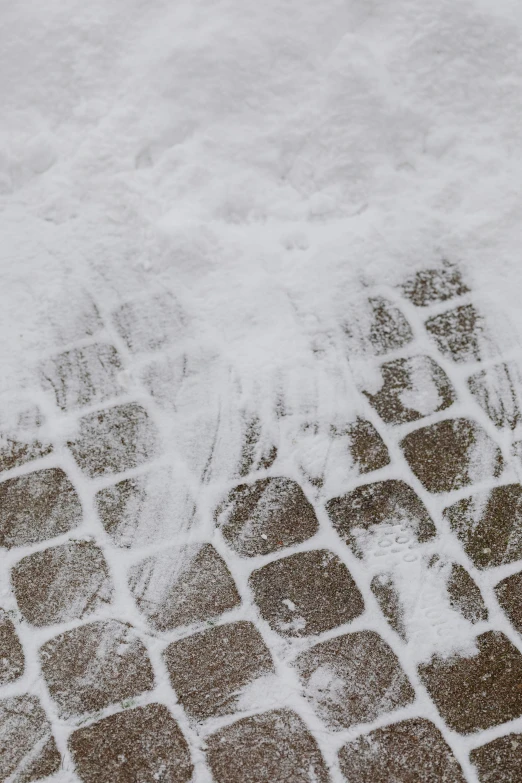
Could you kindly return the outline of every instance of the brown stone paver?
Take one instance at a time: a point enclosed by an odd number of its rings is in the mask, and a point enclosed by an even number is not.
[[[23,441],[18,441],[11,438],[0,438],[0,472],[6,471],[23,465],[36,459],[49,455],[52,451],[52,446],[38,440],[34,440],[29,442]]]
[[[82,618],[92,613],[111,600],[112,594],[112,586],[106,562],[101,550],[90,541],[72,541],[62,545],[36,552],[21,559],[12,569],[11,578],[18,606],[27,621],[36,627]]]
[[[65,412],[103,401],[124,391],[118,380],[118,375],[123,369],[120,358],[114,346],[104,343],[99,343],[81,348],[69,350],[47,360],[41,367],[42,385],[53,392],[57,405]]]
[[[158,434],[145,409],[136,403],[130,403],[112,407],[82,417],[79,421],[79,431],[77,437],[67,443],[74,457],[82,470],[91,477],[120,472],[139,466],[155,456],[158,448]]]
[[[480,783],[516,783],[521,779],[522,761],[522,733],[511,733],[496,739],[491,742],[471,751],[470,760],[477,770]]]
[[[218,510],[218,515],[224,512],[225,516],[224,522],[219,519],[222,534],[228,544],[239,554],[246,557],[269,554],[282,548],[303,542],[314,535],[318,529],[318,522],[313,508],[296,482],[286,478],[268,478],[259,480],[252,484],[243,484],[234,488],[223,505]]]
[[[154,687],[154,675],[145,647],[130,625],[114,620],[107,620],[87,624],[65,632],[45,643],[40,650],[41,667],[49,692],[57,704],[61,717],[66,718],[100,710],[108,706],[136,696]]]
[[[481,593],[480,589],[466,569],[461,565],[456,563],[452,563],[447,588],[451,607],[460,612],[463,617],[474,624],[479,622],[488,620],[488,611]]]
[[[474,306],[470,305],[463,305],[428,319],[425,324],[426,330],[433,339],[444,356],[458,363],[478,361],[482,358],[482,349],[484,337],[484,322]]]
[[[500,632],[489,631],[477,637],[478,654],[471,657],[456,656],[446,659],[436,657],[428,664],[419,666],[419,673],[430,695],[448,726],[459,733],[466,734],[498,725],[522,716],[522,653]]]
[[[25,659],[23,649],[14,625],[8,615],[4,610],[0,609],[0,686],[7,684],[16,680],[23,674],[25,666]]]
[[[29,695],[23,695],[0,700],[0,780],[12,783],[32,783],[53,774],[59,770],[61,761],[48,719],[37,698]]]
[[[425,307],[439,302],[443,302],[469,293],[469,289],[463,280],[460,270],[453,264],[448,263],[443,266],[419,271],[401,286],[403,295],[418,307]]]
[[[495,588],[495,593],[498,601],[508,618],[518,633],[522,635],[522,571],[508,577],[497,584]]]
[[[398,592],[393,579],[393,574],[388,572],[375,575],[372,579],[371,584],[371,589],[377,601],[382,612],[390,625],[393,629],[404,641],[408,638],[404,621],[404,609]]]
[[[340,497],[331,499],[326,505],[326,509],[335,528],[341,537],[358,557],[363,557],[363,552],[360,545],[358,533],[368,531],[379,524],[401,523],[413,533],[418,542],[423,543],[436,535],[436,528],[421,500],[409,485],[399,480],[386,480],[362,486]]]
[[[69,745],[80,779],[86,783],[170,783],[188,783],[192,776],[193,767],[187,742],[178,725],[165,706],[158,704],[151,704],[146,706],[120,712],[74,732],[69,739]]]
[[[264,620],[268,622],[272,629],[284,636],[304,636],[322,633],[352,620],[364,611],[364,600],[349,571],[336,555],[326,550],[313,550],[296,554],[275,561],[252,573],[250,583],[256,603]]]
[[[502,471],[503,463],[500,449],[476,422],[462,418],[445,420],[414,431],[406,436],[401,443],[405,457],[411,469],[427,490],[434,493],[448,492],[459,489],[490,477],[498,477]]]
[[[163,631],[198,622],[214,620],[224,612],[239,605],[240,599],[235,583],[224,561],[210,544],[192,546],[185,548],[172,548],[158,555],[151,556],[131,568],[129,574],[129,585],[139,608],[146,616],[149,622],[155,629]]]
[[[379,415],[387,424],[401,424],[417,420],[425,416],[447,408],[455,401],[456,395],[446,373],[429,357],[420,355],[384,363],[380,368],[383,386],[375,393],[363,392]]]
[[[515,429],[521,420],[518,389],[520,389],[521,381],[519,368],[513,364],[502,363],[472,375],[468,380],[468,387],[481,407],[495,425],[499,428],[505,428]]]
[[[212,717],[233,713],[238,709],[238,702],[242,691],[258,678],[275,672],[271,656],[259,632],[252,623],[241,621],[216,627],[174,642],[167,647],[165,654],[166,663],[172,685],[187,714],[192,718],[199,721]]]
[[[134,353],[155,351],[169,344],[183,333],[183,315],[175,298],[167,294],[159,294],[153,297],[135,300],[124,304],[112,314],[116,329],[130,351]]]
[[[358,723],[370,722],[381,715],[407,705],[415,699],[415,692],[401,668],[396,655],[378,634],[372,631],[362,631],[337,637],[317,645],[299,656],[295,661],[295,665],[303,682],[306,696],[326,725],[333,729],[347,728]]]
[[[179,533],[187,532],[191,527],[195,512],[195,503],[187,486],[173,474],[171,470],[162,468],[139,476],[126,479],[99,491],[95,497],[97,511],[103,527],[117,546],[124,547],[137,547],[172,539]]]
[[[347,781],[353,781],[357,783],[431,783],[465,783],[465,778],[461,768],[439,730],[429,721],[420,717],[385,726],[344,745],[339,755],[341,769]]]
[[[348,437],[350,453],[354,464],[361,475],[370,472],[386,467],[390,462],[388,450],[383,440],[371,422],[364,419],[358,418],[355,422],[349,425],[344,432],[334,431],[334,435],[342,436],[344,433]]]
[[[371,314],[371,323],[369,333],[369,340],[371,348],[376,355],[381,355],[403,347],[413,340],[413,333],[408,322],[400,310],[385,298],[380,296],[370,298],[369,302]]]
[[[218,783],[291,783],[329,783],[330,777],[316,742],[298,715],[290,710],[275,710],[245,718],[211,735],[207,742],[207,758],[214,780]]]
[[[82,507],[74,487],[62,469],[50,468],[0,482],[0,546],[8,548],[41,542],[67,532],[82,522]]]
[[[481,569],[499,566],[522,559],[522,486],[518,484],[509,484],[465,498],[445,509],[444,514],[475,566]]]

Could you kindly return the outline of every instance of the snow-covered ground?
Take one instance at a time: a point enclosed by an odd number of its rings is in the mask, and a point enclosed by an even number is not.
[[[4,437],[20,437],[20,415],[36,405],[43,413],[42,436],[54,441],[59,462],[72,477],[87,513],[82,532],[107,545],[92,508],[94,490],[64,445],[78,436],[78,413],[56,408],[41,370],[59,351],[98,340],[115,344],[125,362],[116,379],[125,400],[146,400],[163,444],[159,462],[165,472],[151,491],[145,529],[134,533],[142,554],[162,550],[164,541],[213,541],[224,557],[225,541],[214,530],[214,508],[235,481],[247,432],[255,432],[259,475],[263,449],[278,445],[277,473],[303,484],[321,523],[313,542],[288,552],[324,546],[344,559],[359,586],[380,570],[380,550],[398,542],[385,564],[405,606],[407,641],[394,643],[409,678],[434,654],[473,654],[476,629],[447,604],[448,566],[429,563],[431,553],[460,559],[448,526],[441,525],[436,544],[405,558],[410,540],[401,520],[360,535],[361,560],[348,553],[329,525],[323,503],[354,488],[358,476],[342,440],[331,436],[370,410],[360,391],[379,392],[381,355],[372,356],[364,337],[371,325],[368,296],[384,296],[398,303],[397,287],[419,270],[455,263],[470,289],[468,298],[485,317],[492,354],[516,359],[522,337],[520,298],[522,290],[522,9],[516,1],[328,0],[90,0],[7,1],[0,6],[0,422]],[[264,641],[281,657],[276,672],[239,694],[238,709],[249,712],[285,705],[302,714],[339,781],[336,751],[352,734],[328,735],[301,695],[290,662],[307,644],[289,645],[267,630]],[[442,729],[470,783],[479,780],[466,755],[475,742],[446,729],[426,696],[419,709]],[[247,579],[265,560],[228,560],[244,604],[231,619],[254,619]],[[420,370],[404,404],[428,416],[436,409],[438,392]],[[478,417],[466,401],[466,371],[438,358],[458,391],[458,416]],[[114,579],[122,584],[137,555],[108,545],[106,555]],[[422,333],[422,314],[406,301],[400,304],[414,330],[417,353],[433,354],[433,343]],[[7,570],[20,556],[12,550],[0,556],[2,608],[14,606]],[[177,706],[175,716],[194,745],[197,775],[205,781],[201,739]],[[392,465],[381,469],[377,478],[412,480],[395,440]],[[144,622],[123,591],[116,610],[143,631]],[[61,629],[20,631],[29,652]],[[39,689],[37,669],[27,671],[21,688],[39,694],[52,713],[51,698]],[[369,609],[357,629],[367,622],[389,640],[392,633],[382,617]],[[444,504],[416,483],[415,490],[437,520]],[[52,726],[64,754],[71,727],[56,718]],[[507,627],[492,598],[487,600],[491,624]],[[316,687],[335,691],[335,678],[322,672]],[[508,461],[512,434],[495,434]],[[503,482],[518,480],[515,460],[506,466]],[[488,451],[481,447],[475,479],[480,482]],[[56,780],[74,780],[69,759]],[[190,525],[191,498],[196,500],[198,524]],[[161,679],[155,697],[169,704]],[[417,702],[399,716],[419,714]],[[493,593],[486,573],[480,586]]]

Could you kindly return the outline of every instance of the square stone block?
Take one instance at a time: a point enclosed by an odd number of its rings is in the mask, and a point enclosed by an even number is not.
[[[272,629],[284,636],[294,637],[318,634],[350,621],[364,612],[364,600],[349,571],[336,555],[326,550],[313,550],[295,554],[273,562],[253,572],[250,578],[250,584],[262,617],[269,623]]]
[[[258,678],[274,672],[272,658],[258,631],[252,623],[240,621],[235,623],[219,626],[174,642],[169,645],[164,654],[172,685],[181,703],[190,717],[198,721],[235,712],[240,708],[239,700],[242,692]]]
[[[360,723],[371,722],[380,716],[411,703],[415,697],[415,693],[395,654],[379,635],[372,631],[362,631],[337,637],[321,643],[296,658],[295,664],[305,688],[305,695],[321,718],[331,730],[339,730]]]

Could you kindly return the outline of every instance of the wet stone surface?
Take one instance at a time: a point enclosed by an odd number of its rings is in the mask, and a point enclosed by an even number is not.
[[[124,391],[118,381],[118,375],[122,369],[122,363],[114,346],[100,343],[67,351],[49,359],[41,366],[42,385],[53,392],[56,403],[63,411],[73,410],[105,400]]]
[[[422,270],[418,272],[404,283],[401,288],[404,296],[410,300],[416,307],[425,307],[435,303],[446,301],[469,293],[469,289],[463,281],[461,274],[456,266],[449,263],[437,268]]]
[[[262,616],[276,632],[284,636],[296,637],[322,633],[352,620],[364,611],[363,598],[346,566],[332,553],[326,550],[314,550],[307,552],[301,552],[271,563],[252,573],[250,583],[256,603]]]
[[[346,433],[349,443],[349,448],[352,459],[360,474],[364,474],[370,472],[381,469],[390,463],[390,459],[387,447],[385,445],[383,440],[373,425],[369,421],[359,418],[347,428]]]
[[[522,716],[522,655],[502,633],[490,631],[477,637],[478,654],[471,657],[454,657],[447,659],[434,657],[430,663],[419,666],[419,673],[430,695],[448,726],[461,734],[467,734],[492,727]]]
[[[62,545],[36,552],[21,559],[12,569],[11,578],[18,606],[24,617],[31,625],[42,626],[82,618],[92,613],[111,600],[112,586],[106,562],[101,550],[89,541],[73,541]]]
[[[137,467],[155,456],[157,452],[158,433],[143,407],[135,403],[130,403],[124,405],[116,406],[82,417],[79,421],[78,437],[67,443],[76,461],[84,472],[91,477],[120,472]]]
[[[207,740],[207,760],[216,783],[300,783],[329,783],[330,779],[327,769],[316,742],[298,715],[288,710],[275,710],[242,719],[218,731]]]
[[[477,361],[481,360],[485,345],[484,334],[484,321],[473,305],[464,305],[428,319],[425,324],[426,329],[434,340],[441,353],[446,357],[458,363]]]
[[[85,625],[63,633],[47,642],[40,649],[42,671],[51,695],[57,704],[62,718],[95,712],[108,706],[136,696],[154,687],[154,678],[151,665],[144,645],[130,626],[115,620],[106,620]]]
[[[58,771],[60,767],[60,756],[53,738],[49,722],[37,698],[27,695],[0,700],[0,780],[12,783],[30,783],[46,777]]]
[[[522,635],[522,571],[508,577],[500,582],[495,588],[495,593],[498,601],[508,618],[518,633]]]
[[[301,543],[314,535],[318,529],[318,523],[312,506],[297,483],[287,478],[268,478],[259,480],[252,484],[244,484],[236,487],[229,495],[228,499],[218,510],[218,516],[224,511],[224,518],[218,518],[223,536],[228,544],[239,554],[248,557],[259,555],[265,555],[291,545]]]
[[[208,718],[232,713],[241,709],[241,692],[259,678],[273,673],[274,669],[270,653],[254,625],[248,622],[237,622],[216,627],[169,644],[165,654],[165,659],[172,685],[187,714],[198,722]]]
[[[465,778],[461,768],[439,730],[430,721],[420,718],[414,718],[373,731],[343,746],[339,754],[341,769],[347,780],[359,783],[417,783],[465,783]]]
[[[401,311],[390,302],[382,297],[375,297],[368,300],[372,316],[369,337],[370,346],[376,355],[381,355],[403,347],[413,340],[413,333],[410,326]]]
[[[519,369],[513,364],[500,364],[470,376],[468,380],[468,386],[478,403],[495,425],[499,428],[505,428],[515,429],[521,421],[519,395],[516,390],[521,388],[521,375]]]
[[[522,767],[522,734],[512,733],[496,739],[489,743],[471,751],[470,759],[477,771],[480,783],[516,783],[520,778]]]
[[[337,637],[317,645],[297,658],[295,664],[305,688],[305,695],[319,715],[329,728],[336,730],[371,721],[380,716],[412,702],[415,694],[394,653],[378,634],[372,631],[363,631]]]
[[[64,472],[58,468],[51,468],[8,480],[0,483],[0,546],[8,548],[36,543],[58,536],[82,523],[82,508],[74,487]]]
[[[358,557],[364,556],[359,541],[359,532],[367,532],[376,525],[401,522],[413,531],[417,540],[422,543],[436,535],[436,529],[424,505],[409,485],[399,480],[387,480],[362,486],[340,497],[331,499],[326,505],[326,509],[335,528],[341,537]]]
[[[152,556],[132,567],[129,574],[129,585],[139,609],[145,614],[150,624],[157,630],[164,631],[180,626],[215,619],[224,612],[239,605],[240,599],[235,583],[224,561],[210,544],[192,546],[185,548],[172,548],[158,555]]]
[[[456,397],[451,384],[446,374],[429,356],[415,356],[407,359],[399,359],[383,364],[380,369],[382,380],[382,387],[375,393],[363,392],[379,415],[387,424],[400,424],[414,421],[428,415],[447,408],[455,401]]]
[[[522,486],[517,483],[503,486],[465,498],[445,509],[444,514],[463,545],[466,552],[476,567],[482,569],[495,567],[522,559]]]
[[[146,706],[117,713],[73,733],[70,738],[69,745],[80,779],[86,783],[143,783],[150,781],[161,783],[186,783],[191,779],[193,768],[187,743],[177,723],[164,705],[151,704]]]
[[[485,431],[476,423],[466,418],[445,420],[414,431],[406,436],[401,443],[404,454],[411,469],[427,490],[434,493],[448,492],[459,489],[488,478],[499,476],[503,468],[503,462],[500,450]]]
[[[177,478],[169,467],[124,480],[101,490],[96,495],[96,503],[97,511],[104,528],[116,545],[123,547],[141,546],[173,539],[178,535],[189,530],[193,522],[195,510],[194,501],[185,483]]]
[[[167,294],[160,294],[152,298],[135,300],[125,304],[113,313],[114,322],[117,330],[129,350],[133,353],[155,351],[173,342],[183,334],[183,328],[184,318],[180,307],[175,298]]]
[[[0,686],[5,685],[18,679],[24,673],[25,660],[22,646],[17,634],[13,623],[6,612],[0,609]]]

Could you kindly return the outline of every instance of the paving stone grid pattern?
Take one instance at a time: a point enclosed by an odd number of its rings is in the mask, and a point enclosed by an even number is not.
[[[457,266],[448,263],[416,273],[397,290],[369,292],[369,326],[362,336],[345,327],[346,345],[363,340],[363,357],[381,373],[381,387],[359,388],[359,416],[342,429],[332,424],[327,435],[332,448],[321,464],[302,464],[297,478],[282,473],[277,428],[266,432],[255,417],[246,416],[239,453],[221,458],[221,431],[197,430],[210,444],[206,459],[186,472],[163,457],[158,409],[187,410],[187,399],[198,405],[196,377],[213,357],[199,357],[196,370],[172,351],[185,317],[168,296],[131,301],[103,317],[93,303],[74,342],[41,363],[38,376],[49,401],[47,411],[29,407],[20,417],[16,433],[5,433],[0,445],[0,543],[5,580],[0,617],[0,780],[21,783],[47,778],[65,781],[215,781],[219,783],[315,783],[319,781],[457,783],[515,783],[522,780],[522,513],[519,369],[488,337],[488,326]],[[422,657],[422,638],[415,638],[397,575],[413,573],[420,562],[428,579],[444,573],[448,604],[475,637],[476,653]],[[352,485],[339,495],[328,493],[327,472],[338,454],[348,455],[354,469]],[[457,633],[427,602],[421,609],[432,633]],[[128,371],[137,365],[143,387],[138,399],[128,393]],[[44,422],[58,413],[75,425],[50,434]],[[317,422],[302,421],[302,438],[317,435]],[[283,427],[288,412],[281,400],[274,419]]]

